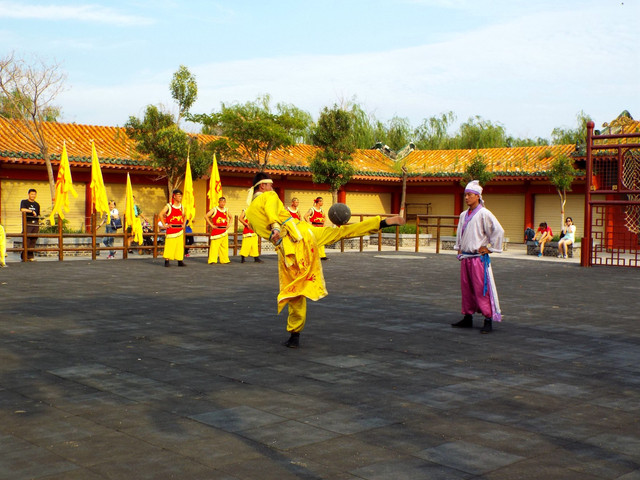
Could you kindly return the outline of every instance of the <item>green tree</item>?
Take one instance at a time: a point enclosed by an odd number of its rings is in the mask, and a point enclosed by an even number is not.
[[[458,133],[452,140],[451,148],[458,149],[468,149],[497,148],[505,146],[507,137],[503,126],[499,124],[494,124],[490,121],[482,119],[479,115],[470,118],[460,126]]]
[[[178,126],[182,118],[186,115],[193,104],[197,100],[198,90],[196,80],[194,75],[192,75],[186,66],[180,65],[179,69],[174,74],[170,86],[172,97],[178,104],[178,115],[175,122]]]
[[[50,187],[51,199],[55,197],[55,180],[49,152],[49,144],[43,130],[43,122],[57,118],[60,110],[52,104],[57,95],[63,90],[66,77],[57,64],[49,64],[39,61],[29,64],[26,60],[17,58],[12,53],[0,60],[0,101],[1,105],[0,116],[5,119],[15,135],[21,138],[40,152],[45,162]]]
[[[481,186],[485,185],[494,178],[494,174],[488,170],[486,162],[483,156],[479,154],[477,154],[467,166],[460,182],[463,187],[473,180],[478,180]]]
[[[550,181],[555,187],[560,197],[561,209],[561,229],[564,225],[565,221],[565,208],[567,196],[567,192],[571,190],[571,186],[575,178],[576,171],[573,165],[573,160],[564,154],[561,154],[552,162],[550,170],[548,170],[547,174]]]
[[[448,130],[456,119],[455,114],[450,111],[437,116],[433,116],[429,118],[425,118],[421,124],[415,129],[415,144],[418,149],[431,150],[449,149],[452,141]]]
[[[413,128],[407,118],[402,118],[395,115],[387,124],[387,143],[391,149],[397,152],[399,150],[412,141]]]
[[[321,147],[310,162],[313,183],[328,184],[334,203],[337,202],[337,192],[339,188],[347,183],[355,173],[355,169],[351,163],[351,156],[355,149],[353,141],[353,128],[354,118],[352,114],[335,105],[332,109],[325,107],[319,117],[313,136],[314,145]]]
[[[205,125],[203,131],[226,137],[218,142],[220,147],[222,142],[227,142],[228,150],[239,147],[262,171],[267,166],[271,152],[277,149],[290,147],[307,132],[311,122],[311,115],[289,104],[277,104],[275,113],[270,109],[270,96],[266,95],[252,102],[229,105],[222,103],[220,111],[209,114],[201,114],[190,116],[190,120]]]
[[[136,149],[140,154],[148,155],[153,165],[161,169],[167,181],[167,194],[178,187],[185,172],[187,155],[189,156],[194,180],[205,174],[211,162],[209,155],[205,155],[204,149],[198,142],[196,137],[190,136],[179,128],[171,114],[163,112],[156,106],[148,105],[143,120],[131,115],[125,125],[125,129],[128,136],[136,141]]]
[[[557,145],[575,144],[576,145],[584,144],[586,142],[587,128],[587,123],[593,119],[583,111],[580,111],[576,116],[576,118],[578,125],[575,129],[558,127],[554,128],[551,134],[551,138],[552,144]]]

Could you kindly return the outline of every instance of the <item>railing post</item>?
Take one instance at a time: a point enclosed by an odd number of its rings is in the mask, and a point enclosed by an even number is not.
[[[237,256],[238,240],[238,224],[239,220],[237,215],[235,215],[234,218],[234,229],[233,236],[234,234],[233,249],[233,257]],[[261,244],[259,241],[259,254],[261,251]],[[243,239],[244,241],[244,236]],[[209,241],[208,244],[210,243]]]
[[[419,243],[420,223],[420,219],[418,214],[416,217],[416,228],[415,247],[415,252],[418,253],[419,251]]]
[[[91,242],[92,246],[91,250],[92,254],[92,260],[96,260],[97,256],[96,243],[96,222],[97,224],[96,212],[93,212],[90,218],[91,226]]]
[[[63,219],[58,216],[58,236],[59,246],[58,244],[59,252],[59,261],[63,261],[64,255],[63,244],[64,240],[63,235]]]
[[[395,234],[396,234],[395,239],[395,251],[399,251],[399,229],[400,229],[398,225],[396,225]]]
[[[157,258],[158,250],[158,235],[159,231],[158,226],[158,214],[154,214],[153,238],[153,258],[155,259]]]
[[[436,237],[436,254],[439,254],[440,248],[440,230],[441,218],[439,217],[438,216],[437,221],[436,230],[437,228]]]
[[[364,244],[363,238],[362,235],[359,239],[360,252],[363,252]],[[364,216],[362,215],[360,215],[360,222],[362,222],[364,218]]]
[[[28,247],[27,242],[28,238],[27,229],[26,212],[22,212],[23,235],[23,249],[22,254],[23,262],[27,262],[28,254]]]

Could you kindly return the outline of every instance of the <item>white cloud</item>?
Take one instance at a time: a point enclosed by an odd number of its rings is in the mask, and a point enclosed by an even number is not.
[[[417,47],[356,55],[304,55],[201,64],[190,68],[198,80],[199,100],[191,111],[206,112],[219,108],[220,103],[245,102],[268,92],[274,101],[292,103],[316,116],[321,108],[357,96],[356,100],[379,119],[385,121],[396,115],[408,117],[415,126],[425,118],[451,109],[461,122],[474,115],[503,124],[511,135],[548,137],[555,126],[574,126],[576,113],[582,110],[593,117],[597,124],[611,120],[625,108],[640,117],[640,99],[637,87],[640,65],[635,48],[638,37],[636,29],[597,8],[582,11],[578,23],[573,12],[561,12],[532,14],[456,36],[446,41]],[[64,99],[64,112],[74,112],[79,123],[123,124],[129,115],[140,115],[146,105],[161,103],[173,105],[167,88],[173,72],[168,72],[129,80],[127,84],[99,90],[77,86]]]
[[[102,23],[125,26],[139,26],[154,23],[152,19],[144,17],[123,14],[111,8],[105,7],[98,5],[85,5],[73,6],[58,4],[60,5],[40,5],[2,1],[0,1],[0,18],[48,20],[52,21],[67,20]]]

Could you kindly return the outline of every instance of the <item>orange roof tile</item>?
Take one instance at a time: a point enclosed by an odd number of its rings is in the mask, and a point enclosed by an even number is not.
[[[116,127],[70,124],[51,122],[43,122],[42,126],[44,134],[48,141],[51,156],[55,160],[59,160],[64,141],[71,164],[91,163],[91,143],[93,140],[101,164],[106,167],[123,168],[134,165],[138,168],[155,169],[149,163],[147,157],[135,151],[135,142],[127,136],[124,128]],[[0,156],[18,163],[41,163],[39,150],[34,144],[15,132],[6,120],[0,117]],[[197,135],[205,141],[210,141],[217,137],[205,135]]]
[[[459,150],[415,150],[402,160],[410,173],[424,173],[428,174],[441,173],[459,174],[465,171],[466,167],[479,155],[483,158],[489,171],[496,173],[519,174],[528,174],[548,170],[552,161],[562,154],[569,156],[575,149],[575,145],[557,145],[551,146],[496,148]]]

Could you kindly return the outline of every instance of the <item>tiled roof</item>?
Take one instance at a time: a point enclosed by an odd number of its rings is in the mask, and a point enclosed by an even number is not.
[[[408,169],[410,178],[443,178],[459,177],[471,161],[478,155],[482,156],[491,171],[503,177],[524,176],[544,176],[552,161],[560,154],[570,155],[575,149],[575,145],[483,149],[473,150],[439,150],[433,151],[415,150],[401,161]],[[101,163],[105,168],[124,169],[133,167],[137,170],[156,171],[146,157],[136,152],[134,141],[128,138],[123,127],[95,126],[45,122],[43,126],[54,160],[59,160],[63,142],[66,142],[68,155],[72,166],[89,166],[91,161],[91,139],[95,142],[97,152]],[[376,149],[358,149],[352,156],[356,172],[355,179],[368,179],[396,181],[401,176],[397,163]],[[319,148],[309,145],[300,144],[272,152],[267,170],[276,173],[287,175],[312,176],[308,164]],[[0,162],[41,165],[42,160],[36,147],[13,132],[6,120],[0,118]],[[255,172],[256,164],[251,161],[218,159],[221,172]],[[219,137],[197,134],[204,144]]]
[[[459,150],[415,150],[402,160],[411,175],[422,174],[427,176],[458,175],[465,171],[466,167],[478,156],[482,157],[489,171],[499,175],[510,176],[528,176],[540,174],[549,169],[552,162],[562,154],[569,156],[575,149],[575,145],[557,145],[551,146],[496,148]]]
[[[51,122],[43,122],[42,126],[44,134],[48,141],[52,160],[59,161],[62,150],[63,142],[66,142],[67,153],[72,167],[84,164],[91,165],[91,140],[95,143],[96,150],[101,164],[106,168],[112,168],[121,169],[133,166],[140,170],[152,170],[156,169],[148,162],[147,157],[136,152],[134,142],[126,135],[124,127],[117,127],[82,125]],[[0,159],[10,163],[41,164],[42,158],[38,149],[35,145],[16,133],[4,118],[0,118]],[[205,141],[214,140],[214,136],[198,135]]]
[[[134,167],[138,170],[155,170],[146,157],[135,151],[135,142],[128,137],[123,127],[94,126],[49,122],[43,122],[43,129],[50,146],[50,152],[54,161],[59,160],[63,145],[65,141],[71,166],[84,164],[91,165],[91,140],[94,141],[100,162],[104,167],[121,168]],[[6,120],[0,118],[0,160],[11,163],[32,164],[39,164],[43,161],[37,147],[20,136],[16,135]],[[319,148],[309,145],[299,144],[286,149],[277,150],[271,153],[268,170],[280,172],[297,172],[310,175],[308,163]],[[353,156],[353,163],[359,176],[395,177],[393,166],[394,162],[376,150],[357,150]],[[221,171],[256,170],[256,164],[248,161],[220,160],[219,164]],[[219,137],[208,135],[196,134],[204,144]]]

